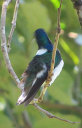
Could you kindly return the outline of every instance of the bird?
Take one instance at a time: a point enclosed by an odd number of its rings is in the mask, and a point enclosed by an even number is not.
[[[22,92],[19,98],[18,97],[17,105],[23,104],[23,102],[26,106],[27,105],[33,100],[40,88],[47,79],[49,70],[50,70],[52,57],[53,47],[53,45],[48,37],[48,36],[44,30],[45,29],[40,28],[36,30],[34,34],[36,41],[36,42],[38,46],[38,50],[32,60],[28,65],[27,68],[22,75],[22,78],[19,84],[20,88],[21,88],[21,92]],[[53,73],[50,83],[50,85],[51,85],[59,75],[62,70],[63,66],[64,66],[64,62],[62,58],[59,50],[57,48],[56,53],[54,68]]]

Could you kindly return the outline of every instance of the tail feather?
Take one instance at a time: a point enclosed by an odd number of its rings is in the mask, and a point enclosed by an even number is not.
[[[25,92],[22,92],[22,93],[18,99],[17,103],[15,104],[18,105],[19,105],[23,103],[27,96],[26,96]]]
[[[25,90],[25,88],[18,100],[17,103],[19,105],[25,102],[25,106],[29,104],[33,99],[39,90],[41,86],[44,82],[47,76],[45,74],[45,76],[41,78],[37,78],[37,79],[33,86],[31,86],[31,87],[28,92],[28,94]]]
[[[25,102],[25,106],[27,106],[33,99],[40,88],[39,86],[35,93],[31,95],[31,96],[26,98]]]

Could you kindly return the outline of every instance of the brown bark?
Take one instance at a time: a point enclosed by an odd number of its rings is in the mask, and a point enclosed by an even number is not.
[[[82,27],[82,0],[72,0],[75,10],[76,9],[78,16],[81,27]]]

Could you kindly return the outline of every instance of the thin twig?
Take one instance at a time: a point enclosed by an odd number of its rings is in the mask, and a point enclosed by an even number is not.
[[[82,107],[76,106],[67,105],[58,103],[57,104],[49,102],[50,101],[44,101],[40,103],[42,105],[40,106],[47,107],[49,110],[50,108],[53,112],[54,110],[61,111],[62,110],[68,112],[68,111],[73,113],[76,114],[74,113],[82,115]]]
[[[60,25],[60,20],[61,10],[62,0],[60,2],[60,7],[58,9],[58,15],[57,24],[57,28],[56,37],[53,49],[52,56],[51,67],[49,72],[48,75],[46,82],[43,88],[39,97],[37,101],[38,103],[42,101],[43,100],[43,96],[44,96],[47,89],[51,81],[53,73],[55,62],[56,52],[58,44],[60,33],[61,30]],[[35,101],[34,100],[34,102],[35,102]]]
[[[8,39],[8,41],[7,48],[8,46],[8,51],[10,51],[10,46],[13,34],[16,27],[16,23],[18,11],[19,5],[19,0],[16,0],[16,2],[14,12],[12,23],[12,25]]]
[[[52,75],[54,68],[55,61],[56,53],[57,48],[60,34],[61,29],[60,26],[60,20],[61,10],[62,0],[60,2],[60,7],[58,9],[58,13],[57,26],[56,38],[54,44],[54,46],[52,54],[52,58],[51,67],[49,72],[48,79],[46,80],[50,79],[50,78]],[[50,82],[49,80],[48,84]]]
[[[4,58],[4,60],[6,64],[6,66],[9,72],[14,79],[17,85],[18,85],[19,85],[19,81],[20,82],[17,76],[12,67],[8,54],[7,47],[7,43],[5,31],[6,18],[7,8],[9,4],[11,1],[12,0],[5,0],[7,1],[3,2],[2,8],[1,19],[1,46]],[[19,87],[20,86],[18,86],[18,87]]]
[[[47,117],[51,118],[55,118],[59,120],[73,124],[79,123],[81,122],[73,122],[69,120],[63,119],[57,116],[56,116],[49,112],[44,109],[43,109],[35,103],[33,104],[35,108],[36,108],[40,111],[44,113]]]

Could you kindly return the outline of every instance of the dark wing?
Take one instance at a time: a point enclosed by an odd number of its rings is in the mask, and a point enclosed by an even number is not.
[[[28,105],[32,100],[35,96],[43,83],[43,84],[47,77],[47,73],[44,73],[44,75],[41,77],[40,78],[37,78],[36,82],[31,87],[29,91],[28,94],[24,102],[25,102],[25,105]],[[25,101],[26,101],[26,102]]]
[[[25,102],[25,105],[29,104],[33,99],[40,88],[42,84],[43,84],[46,79],[48,74],[47,70],[47,66],[45,65],[41,59],[41,57],[37,56],[36,55],[29,65],[27,69],[24,73],[23,76],[24,78],[21,80],[20,84],[25,86],[22,88],[22,93],[18,100],[17,104],[21,104]]]

